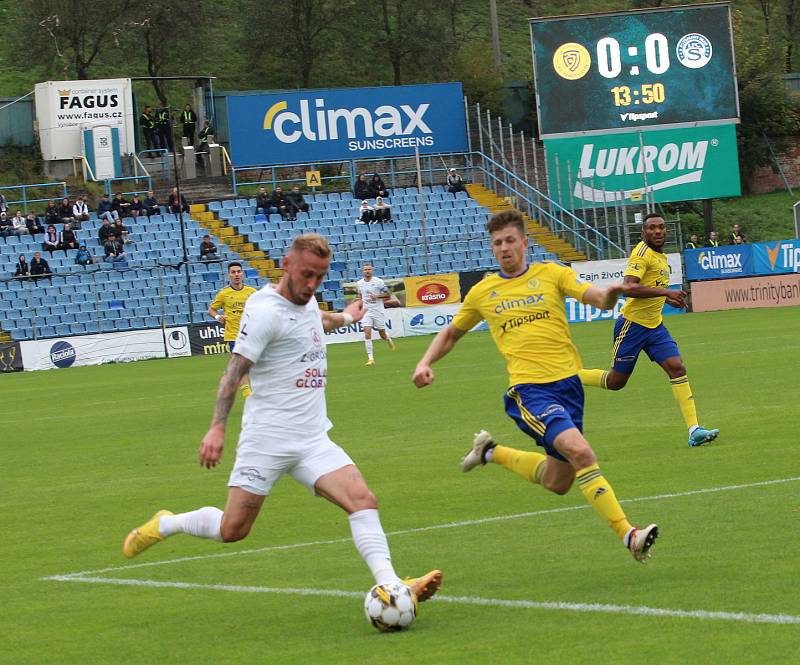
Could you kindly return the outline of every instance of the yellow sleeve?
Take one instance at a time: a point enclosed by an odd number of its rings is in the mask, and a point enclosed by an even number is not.
[[[210,304],[210,308],[213,308],[217,310],[224,309],[224,300],[222,295],[224,291],[220,290],[216,295],[213,300]]]
[[[563,295],[572,297],[581,302],[584,294],[591,285],[590,283],[580,282],[576,273],[570,268],[566,266],[559,266],[561,273],[558,281],[559,287]]]
[[[453,325],[463,331],[468,331],[483,320],[483,316],[479,310],[478,303],[477,285],[468,292],[463,302],[461,307],[452,320]]]
[[[641,281],[647,271],[649,260],[647,256],[638,256],[632,255],[629,259],[626,269],[624,272],[624,276],[632,276],[637,277]]]

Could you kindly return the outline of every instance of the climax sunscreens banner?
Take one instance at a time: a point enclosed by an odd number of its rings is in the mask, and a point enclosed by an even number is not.
[[[645,196],[656,202],[665,202],[736,196],[741,194],[735,124],[670,129],[647,130],[633,133],[607,134],[561,139],[544,139],[551,197],[568,209],[596,207],[615,203],[634,204],[645,201]]]

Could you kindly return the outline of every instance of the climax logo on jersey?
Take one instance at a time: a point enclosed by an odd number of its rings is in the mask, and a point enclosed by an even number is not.
[[[448,299],[451,291],[444,284],[436,283],[423,285],[417,292],[417,299],[426,304],[432,305],[441,303]]]
[[[50,348],[50,357],[51,361],[56,367],[63,368],[69,367],[75,362],[77,354],[75,348],[69,342],[63,341],[58,341]]]
[[[499,314],[505,311],[523,307],[537,303],[544,303],[544,294],[538,293],[540,294],[532,294],[527,297],[501,301],[494,309],[495,313]]]

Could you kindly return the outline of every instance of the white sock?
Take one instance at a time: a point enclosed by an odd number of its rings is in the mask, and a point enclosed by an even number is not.
[[[373,343],[372,339],[365,339],[365,345],[368,357],[371,361],[373,358]]]
[[[484,457],[484,461],[487,463],[493,462],[494,451],[494,447],[491,448],[485,452]]]
[[[215,507],[204,507],[197,510],[171,516],[161,516],[159,523],[159,531],[161,535],[167,537],[179,533],[184,533],[193,536],[221,541],[221,523],[223,511]]]
[[[690,427],[689,428],[689,434],[691,437],[692,433],[700,426],[694,425]]]
[[[377,584],[384,584],[396,581],[399,579],[393,567],[386,537],[380,522],[378,511],[374,509],[365,509],[349,515],[349,520],[353,539],[355,546],[369,568]]]

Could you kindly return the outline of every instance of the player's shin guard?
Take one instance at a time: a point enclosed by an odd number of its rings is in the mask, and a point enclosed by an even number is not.
[[[599,387],[607,390],[606,380],[607,382],[608,371],[597,369],[583,369],[578,372],[579,379],[584,386]]]
[[[493,449],[493,462],[501,465],[526,480],[533,483],[539,484],[547,456],[536,452],[527,451],[523,451],[508,447],[497,445]]]
[[[604,518],[622,540],[632,527],[619,503],[611,486],[601,473],[598,464],[590,466],[577,471],[576,476],[581,491],[589,504]]]
[[[221,526],[223,511],[211,506],[185,513],[161,517],[159,525],[160,534],[165,537],[180,533],[213,540],[222,541]]]
[[[698,421],[694,399],[687,376],[685,375],[681,377],[670,379],[673,396],[680,409],[687,428],[690,429],[698,426]]]
[[[387,540],[376,509],[364,509],[348,515],[353,539],[355,546],[369,568],[377,584],[383,584],[395,581],[399,579],[392,564]]]

